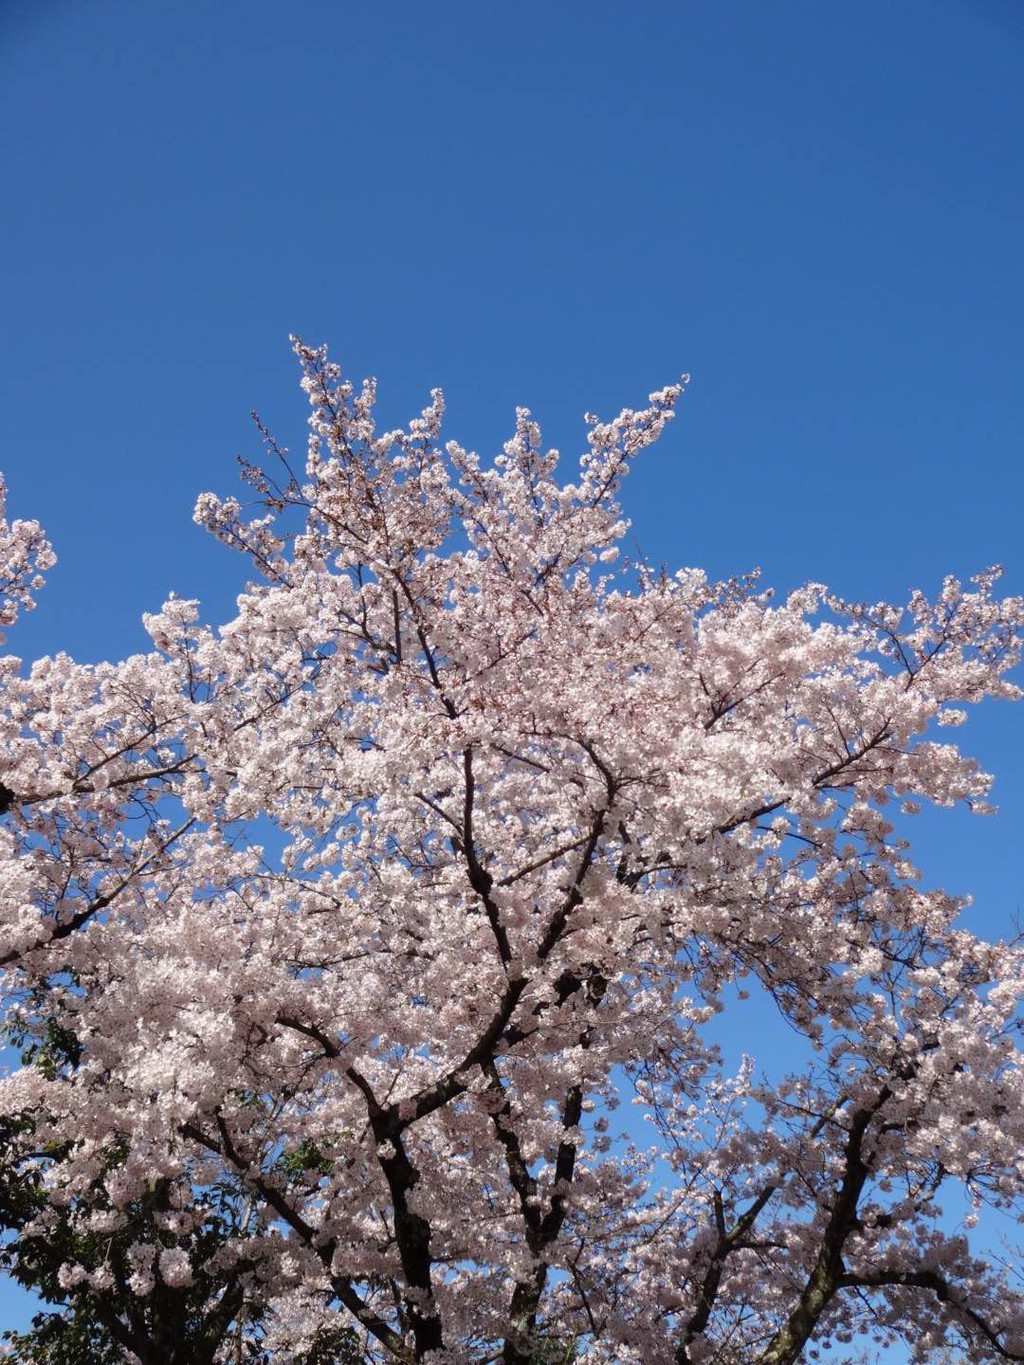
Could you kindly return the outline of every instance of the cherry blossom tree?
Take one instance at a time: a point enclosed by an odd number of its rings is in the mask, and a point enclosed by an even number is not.
[[[920,804],[984,806],[990,778],[941,734],[985,698],[1014,698],[1024,602],[997,597],[995,570],[900,605],[846,603],[814,583],[778,602],[749,578],[721,583],[617,560],[626,526],[616,498],[631,461],[663,431],[683,390],[675,384],[607,423],[590,417],[587,451],[568,483],[527,410],[492,464],[441,436],[441,392],[405,430],[377,431],[372,383],[355,388],[321,350],[295,343],[312,415],[303,471],[266,431],[267,465],[243,465],[248,501],[201,496],[195,519],[247,558],[254,576],[224,628],[203,626],[197,603],[172,599],[146,622],[154,649],[116,664],[83,667],[65,656],[3,663],[0,908],[7,1030],[24,1060],[0,1085],[7,1266],[57,1307],[16,1349],[23,1359],[128,1361],[402,1362],[785,1365],[822,1356],[849,1361],[902,1338],[915,1362],[1024,1360],[1024,1293],[1014,1267],[970,1233],[979,1211],[1016,1212],[1023,1182],[1024,1078],[1016,1042],[1024,958],[1015,942],[984,943],[960,924],[961,903],[920,881],[904,833]],[[792,1062],[729,1062],[715,1045],[714,1020],[741,993],[755,992],[792,1027]],[[36,523],[2,523],[4,622],[28,604],[53,556]]]

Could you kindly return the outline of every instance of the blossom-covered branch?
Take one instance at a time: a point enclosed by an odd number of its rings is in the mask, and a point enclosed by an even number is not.
[[[57,1305],[46,1331],[88,1344],[97,1361],[168,1359],[174,1334],[209,1365],[260,1353],[272,1365],[391,1360],[437,1364],[793,1365],[823,1341],[907,1340],[918,1362],[957,1342],[979,1363],[1024,1356],[1024,1296],[955,1214],[958,1204],[1012,1214],[1023,1190],[1024,1082],[1016,1036],[1024,960],[1016,942],[983,943],[960,924],[961,903],[920,883],[905,836],[924,803],[985,811],[990,778],[944,734],[984,699],[1013,699],[1024,604],[999,596],[996,570],[896,605],[846,603],[813,584],[778,600],[756,583],[621,563],[620,482],[673,417],[682,383],[590,429],[583,459],[567,473],[526,410],[492,462],[442,438],[442,394],[403,429],[377,430],[374,384],[352,385],[322,349],[295,343],[311,417],[304,467],[260,425],[270,462],[242,465],[248,498],[201,496],[195,518],[247,559],[253,578],[219,631],[202,625],[198,604],[173,598],[147,620],[153,650],[113,665],[5,661],[0,680],[0,947],[8,1031],[25,1062],[0,1084],[6,1176],[2,1208],[8,1266]],[[741,991],[789,1023],[794,1055],[785,1065],[726,1065],[710,1025]],[[8,599],[24,606],[51,554],[35,523],[5,524]],[[645,1125],[616,1116],[627,1098]]]

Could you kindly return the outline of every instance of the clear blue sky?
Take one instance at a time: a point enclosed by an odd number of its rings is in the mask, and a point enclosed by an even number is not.
[[[0,0],[0,178],[4,243],[0,300],[0,412],[13,514],[41,517],[62,558],[38,609],[10,643],[26,656],[63,648],[84,659],[122,654],[144,646],[139,617],[172,591],[202,598],[215,621],[229,612],[243,566],[190,524],[196,492],[235,489],[234,454],[259,451],[246,414],[255,406],[286,443],[302,444],[305,420],[286,334],[328,341],[350,372],[378,374],[388,423],[407,417],[436,383],[447,390],[450,433],[486,452],[506,437],[517,402],[532,406],[554,444],[575,455],[585,409],[610,415],[688,369],[694,377],[679,420],[637,469],[625,492],[636,543],[653,559],[728,574],[760,565],[773,585],[823,579],[851,597],[893,595],[1002,560],[1010,590],[1024,592],[1021,362],[1024,358],[1024,4],[1019,0],[821,0],[613,3],[600,0],[354,4],[339,0]],[[1014,837],[1024,819],[1024,718],[1003,707],[960,735],[999,773],[1000,818],[984,823],[951,815],[922,827],[929,878],[978,895],[977,923],[998,932],[1022,901]]]

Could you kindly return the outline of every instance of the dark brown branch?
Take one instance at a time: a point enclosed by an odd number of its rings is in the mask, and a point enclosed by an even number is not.
[[[811,778],[810,786],[820,790],[833,784],[833,779],[868,755],[889,737],[888,720],[856,750],[832,764],[828,765]],[[759,806],[715,827],[712,832],[721,835],[727,834],[745,824],[782,809],[786,804],[786,799],[782,798]]]
[[[468,1073],[493,1056],[500,1041],[514,1047],[534,1030],[510,1027],[513,1015],[528,983],[526,976],[510,980],[487,1027],[462,1059],[443,1076],[419,1092],[413,1099],[410,1117],[399,1119],[397,1106],[391,1106],[388,1112],[392,1130],[398,1131],[446,1104],[465,1091],[468,1085]],[[536,950],[537,959],[542,962],[548,958],[559,941],[571,914],[582,902],[581,886],[594,858],[608,812],[604,808],[595,814],[578,866],[563,902],[553,914]],[[554,1002],[540,1002],[534,1009],[534,1016],[541,1016],[553,1003],[559,1005],[590,981],[593,974],[563,973],[556,983],[556,998]],[[597,995],[604,993],[598,981]]]
[[[929,1291],[957,1318],[963,1319],[968,1331],[972,1329],[981,1335],[1001,1359],[1017,1362],[1024,1361],[1024,1355],[1008,1350],[1002,1343],[997,1332],[977,1310],[958,1300],[950,1283],[938,1272],[930,1269],[901,1271],[893,1269],[861,1274],[844,1273],[839,1279],[837,1288],[880,1288],[889,1286],[918,1288]]]
[[[796,1365],[806,1344],[836,1291],[845,1270],[842,1257],[847,1238],[857,1225],[857,1208],[859,1199],[869,1175],[869,1167],[862,1155],[863,1142],[870,1123],[893,1093],[884,1086],[872,1104],[859,1109],[853,1114],[844,1149],[844,1171],[843,1178],[823,1234],[818,1255],[805,1283],[796,1307],[786,1323],[774,1336],[760,1359],[760,1365]]]
[[[408,1196],[419,1180],[419,1173],[409,1156],[400,1132],[392,1131],[385,1112],[377,1106],[378,1120],[371,1114],[371,1125],[377,1145],[377,1159],[388,1185],[392,1202],[395,1238],[406,1284],[413,1294],[405,1296],[404,1308],[414,1337],[416,1359],[421,1360],[428,1352],[441,1351],[444,1345],[441,1321],[434,1300],[432,1279],[431,1230],[428,1220],[410,1206]]]
[[[689,1348],[695,1339],[706,1330],[718,1295],[728,1255],[748,1244],[744,1240],[753,1227],[759,1215],[778,1189],[778,1184],[773,1183],[765,1187],[747,1208],[731,1229],[727,1230],[721,1193],[716,1189],[713,1196],[713,1211],[719,1238],[713,1250],[701,1286],[696,1310],[688,1321],[684,1337],[676,1353],[676,1365],[690,1365]]]
[[[43,950],[71,935],[112,904],[122,892],[179,838],[196,823],[194,818],[183,823],[159,848],[121,879],[115,887],[92,900],[68,919],[56,924],[47,938],[22,949],[10,951],[0,957],[0,968],[22,959],[30,953]]]
[[[206,1149],[226,1158],[246,1182],[319,1258],[327,1273],[333,1292],[341,1303],[371,1335],[383,1345],[402,1365],[415,1365],[416,1358],[401,1336],[371,1309],[356,1291],[350,1278],[333,1272],[332,1264],[337,1243],[320,1239],[315,1229],[302,1218],[280,1191],[264,1179],[261,1173],[251,1165],[237,1149],[222,1118],[217,1116],[219,1140],[206,1134],[193,1123],[182,1124],[182,1134]]]
[[[557,1239],[568,1211],[566,1188],[572,1183],[576,1159],[576,1143],[567,1137],[560,1143],[555,1161],[553,1189],[547,1213],[541,1218],[535,1204],[536,1184],[522,1160],[517,1137],[504,1121],[511,1111],[507,1100],[496,1118],[496,1129],[506,1151],[510,1179],[517,1192],[526,1225],[526,1241],[533,1257],[533,1266],[527,1274],[517,1280],[513,1292],[509,1312],[511,1328],[499,1359],[503,1365],[532,1365],[535,1357],[534,1339],[537,1317],[548,1274],[547,1250]],[[562,1128],[566,1130],[578,1127],[582,1112],[582,1087],[574,1084],[568,1092],[562,1114]],[[495,1069],[493,1075],[500,1091],[501,1086]]]
[[[493,876],[481,865],[475,846],[473,824],[475,788],[472,747],[467,747],[463,752],[464,790],[463,817],[461,836],[462,853],[465,858],[469,882],[483,904],[503,966],[507,968],[511,962],[512,954],[507,932],[501,921],[500,914],[491,894],[494,884]]]

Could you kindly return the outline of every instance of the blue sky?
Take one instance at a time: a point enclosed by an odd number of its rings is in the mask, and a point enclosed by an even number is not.
[[[0,369],[3,452],[13,514],[42,518],[62,559],[37,611],[10,641],[27,658],[61,648],[88,660],[142,648],[140,617],[172,591],[202,598],[212,621],[229,613],[244,567],[190,523],[196,493],[235,489],[234,455],[259,451],[247,414],[255,406],[284,442],[302,445],[305,418],[286,335],[327,342],[352,374],[377,373],[388,424],[417,410],[431,385],[446,388],[450,434],[487,453],[507,436],[516,403],[531,405],[553,443],[575,456],[586,409],[610,416],[688,369],[694,377],[679,420],[637,468],[625,491],[634,544],[655,560],[725,575],[761,566],[766,582],[785,588],[811,577],[854,597],[893,596],[1004,561],[1008,591],[1024,592],[1022,433],[1024,11],[1018,0],[891,0],[611,4],[601,0],[358,4],[337,0],[167,0],[5,0],[0,6],[0,179],[4,197]],[[920,831],[928,879],[977,895],[976,924],[1002,932],[1023,898],[1014,841],[1024,817],[1024,717],[1002,706],[961,735],[999,776],[997,820],[926,817]]]

